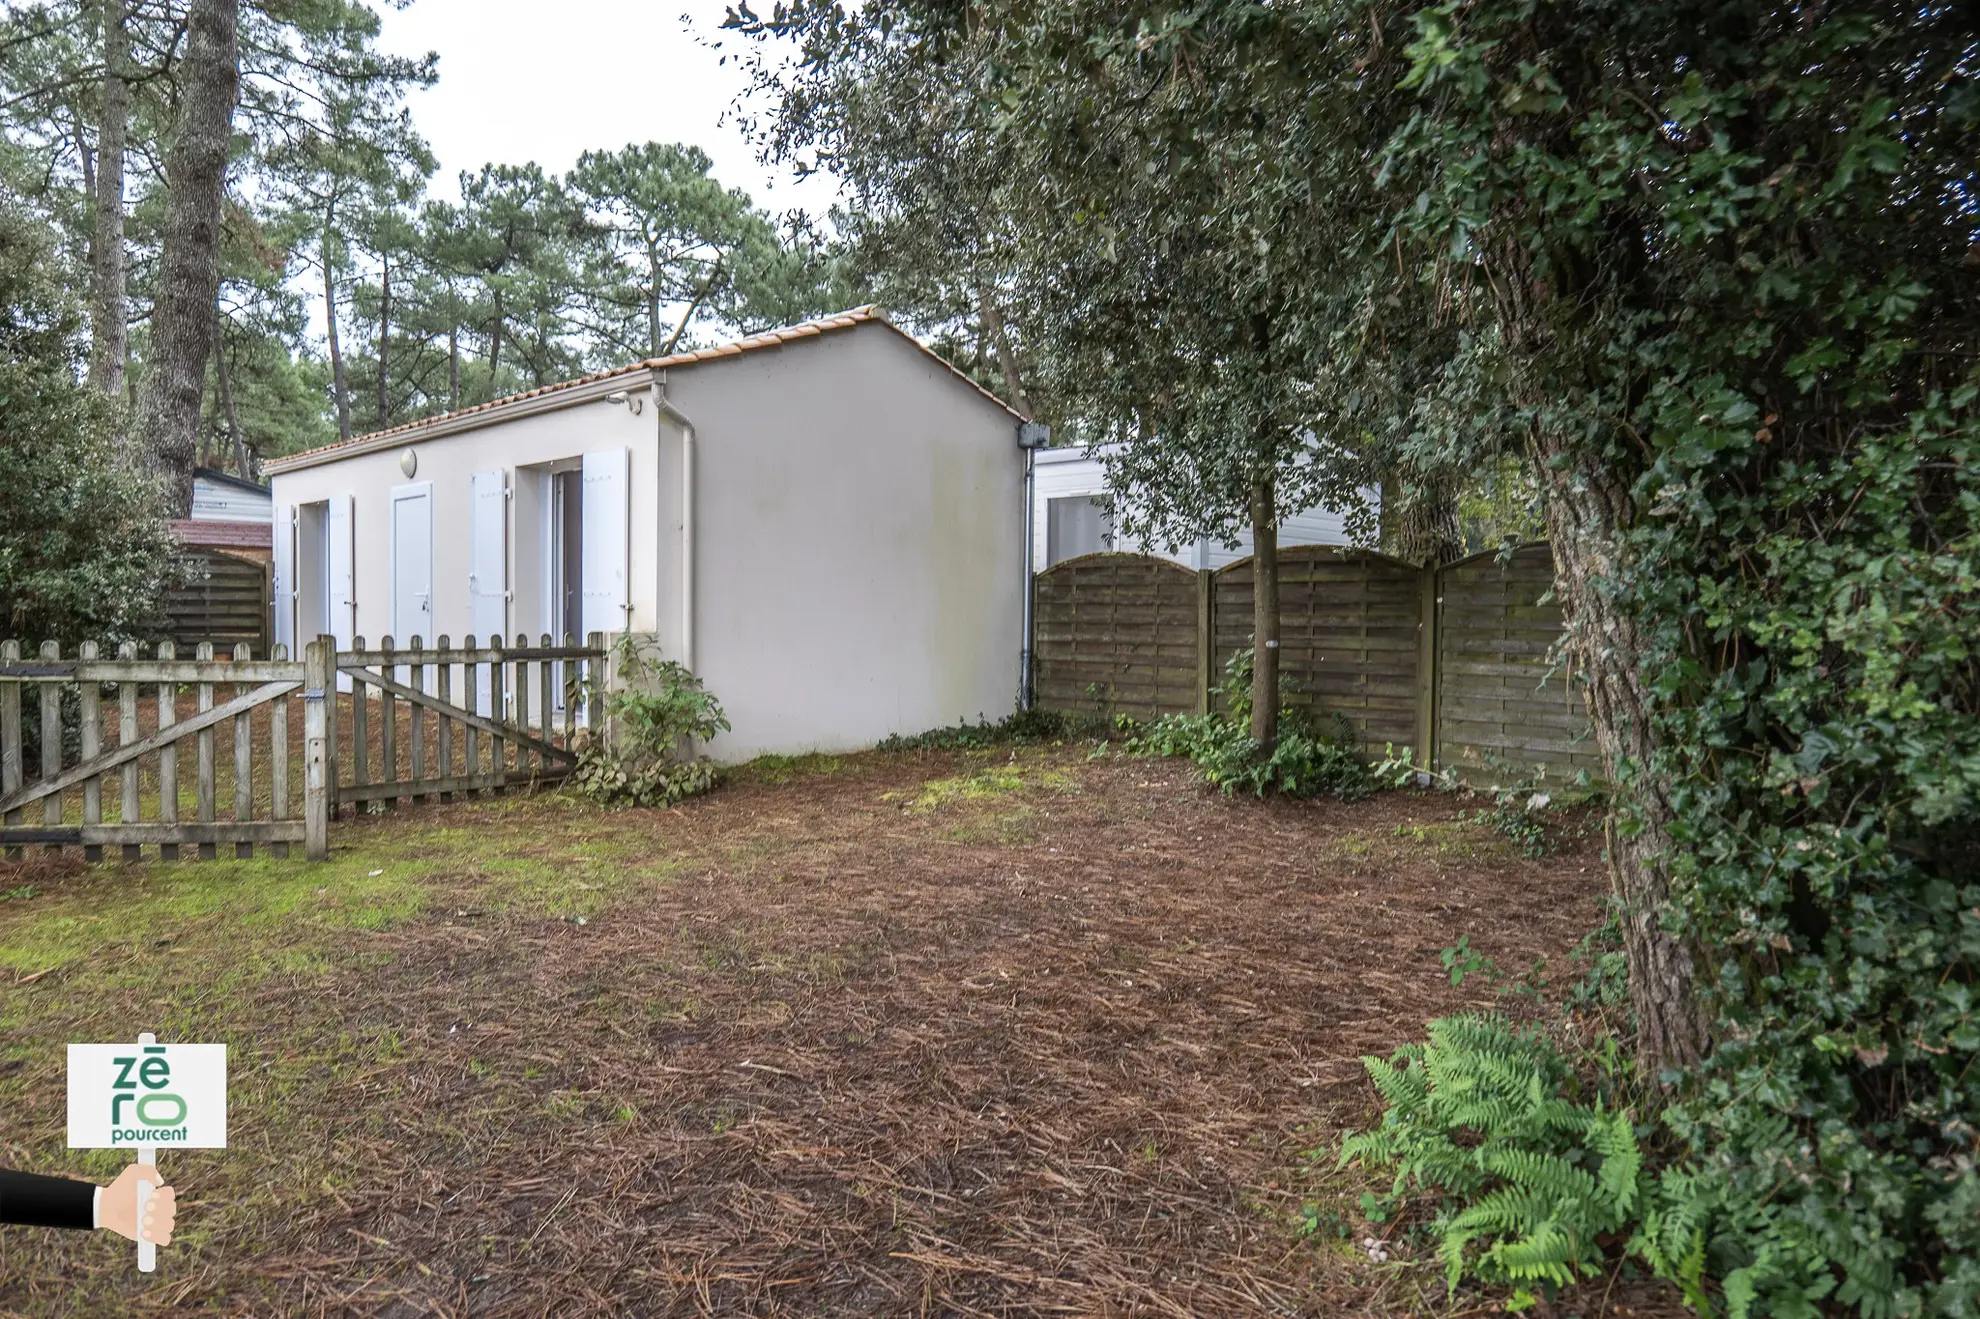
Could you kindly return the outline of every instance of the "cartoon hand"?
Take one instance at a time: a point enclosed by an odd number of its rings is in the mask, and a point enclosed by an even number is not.
[[[144,1239],[161,1246],[170,1244],[175,1218],[175,1193],[173,1188],[163,1185],[154,1166],[133,1164],[126,1167],[111,1185],[103,1188],[99,1213],[100,1226],[133,1241],[138,1240],[137,1205],[138,1185],[141,1180],[154,1188],[147,1206],[143,1229]]]

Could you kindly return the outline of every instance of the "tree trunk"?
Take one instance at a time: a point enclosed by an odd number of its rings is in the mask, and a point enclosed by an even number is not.
[[[1671,895],[1667,865],[1674,814],[1665,780],[1654,769],[1649,687],[1656,670],[1651,640],[1606,585],[1621,579],[1622,561],[1617,532],[1629,524],[1628,478],[1585,457],[1554,470],[1548,462],[1568,450],[1565,438],[1541,436],[1534,468],[1543,483],[1545,516],[1556,564],[1556,589],[1562,604],[1569,656],[1585,677],[1592,720],[1609,779],[1640,827],[1619,830],[1613,813],[1606,829],[1612,881],[1623,902],[1622,921],[1638,1035],[1638,1067],[1647,1077],[1697,1061],[1709,1047],[1709,1022],[1697,999],[1693,950],[1664,929],[1660,920]]]
[[[335,198],[326,207],[325,223],[320,241],[320,252],[324,278],[327,343],[332,369],[332,386],[340,438],[347,441],[352,435],[347,384],[339,337],[333,256]]]
[[[1393,520],[1385,517],[1390,533],[1386,539],[1392,556],[1415,565],[1442,565],[1463,557],[1465,550],[1463,532],[1459,516],[1457,491],[1449,479],[1433,479],[1415,486],[1406,494],[1397,485]],[[1384,514],[1389,511],[1385,500]]]
[[[501,298],[499,291],[495,295],[494,310],[489,359],[490,380],[489,385],[491,399],[497,387],[496,378],[499,365],[504,317]]]
[[[238,94],[238,0],[193,0],[188,17],[188,39],[180,73],[180,112],[174,141],[166,158],[166,198],[151,325],[151,345],[141,417],[150,463],[157,477],[168,516],[189,516],[192,496],[192,470],[207,361],[212,347],[219,276],[218,249],[233,116]]]
[[[449,328],[448,343],[449,367],[449,410],[457,410],[460,405],[460,376],[459,327],[457,323],[452,323]]]
[[[245,479],[254,479],[238,416],[231,385],[225,339],[225,321],[221,318],[216,324],[214,355],[216,371],[216,383],[233,449],[237,471]]]
[[[673,332],[655,356],[662,357],[670,356],[674,352],[691,320],[713,289],[723,270],[723,261],[719,258],[698,289]]]
[[[93,197],[95,217],[91,248],[92,272],[92,340],[88,383],[113,398],[123,393],[128,354],[128,302],[126,268],[124,199],[126,143],[130,95],[125,77],[128,54],[126,0],[102,0],[101,15],[104,72]]]
[[[377,354],[377,426],[381,431],[390,425],[388,364],[389,325],[391,309],[391,291],[389,254],[381,251],[382,275],[381,304]]]
[[[1253,545],[1254,651],[1250,737],[1268,754],[1275,750],[1278,733],[1279,695],[1279,636],[1280,624],[1275,487],[1269,480],[1254,484],[1251,500],[1251,514]]]
[[[1028,420],[1033,414],[1023,386],[1014,350],[1010,342],[1006,325],[997,309],[988,282],[978,279],[979,317],[992,342],[1013,408]]]
[[[648,247],[649,267],[649,282],[647,288],[647,313],[649,325],[649,355],[656,358],[667,354],[662,349],[661,302],[659,292],[663,272],[657,249],[650,243]]]

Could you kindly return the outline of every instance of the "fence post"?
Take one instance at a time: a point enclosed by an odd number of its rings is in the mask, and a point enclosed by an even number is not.
[[[1215,637],[1214,610],[1215,574],[1213,569],[1197,569],[1197,646],[1198,650],[1197,713],[1203,715],[1210,713],[1212,705],[1212,692],[1215,681]]]
[[[324,861],[328,855],[328,824],[329,808],[326,715],[326,693],[335,688],[334,652],[320,639],[306,646],[304,663],[305,787],[304,795],[305,857],[311,861]]]
[[[1418,686],[1416,705],[1416,745],[1414,758],[1419,770],[1434,774],[1437,745],[1437,703],[1439,682],[1440,622],[1440,569],[1434,560],[1425,564],[1419,575],[1419,646],[1417,670]]]

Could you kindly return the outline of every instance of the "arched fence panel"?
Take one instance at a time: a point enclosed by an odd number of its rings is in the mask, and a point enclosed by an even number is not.
[[[1140,554],[1100,553],[1067,560],[1037,575],[1034,614],[1034,692],[1043,707],[1089,714],[1127,713],[1141,718],[1198,710],[1204,689],[1200,639],[1201,587],[1197,574],[1170,561]]]
[[[1559,608],[1545,600],[1553,579],[1551,550],[1543,543],[1473,556],[1442,568],[1419,568],[1374,552],[1341,547],[1295,546],[1280,554],[1281,665],[1291,703],[1309,708],[1322,723],[1344,720],[1371,756],[1387,746],[1410,751],[1418,766],[1450,768],[1471,779],[1537,774],[1558,778],[1601,769],[1581,691],[1555,654],[1562,626]],[[1230,657],[1252,644],[1254,566],[1248,557],[1220,570],[1193,571],[1156,556],[1110,553],[1080,557],[1040,573],[1036,580],[1034,700],[1045,708],[1088,714],[1149,716],[1211,709]]]
[[[1323,727],[1336,718],[1346,721],[1366,748],[1379,751],[1386,743],[1406,748],[1416,742],[1419,689],[1420,569],[1376,553],[1332,546],[1303,546],[1282,550],[1279,556],[1281,671],[1291,704],[1311,710]],[[1216,571],[1214,593],[1215,679],[1220,682],[1230,657],[1253,644],[1253,559],[1246,558]]]
[[[1438,763],[1475,778],[1501,765],[1547,770],[1549,777],[1566,777],[1584,769],[1597,776],[1603,771],[1582,694],[1566,664],[1553,656],[1562,630],[1562,611],[1548,598],[1555,576],[1550,546],[1531,543],[1504,559],[1494,551],[1476,555],[1440,569],[1434,754]]]

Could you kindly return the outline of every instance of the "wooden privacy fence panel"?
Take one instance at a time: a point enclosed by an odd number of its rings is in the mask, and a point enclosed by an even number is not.
[[[458,649],[443,634],[430,649],[418,635],[403,649],[387,636],[372,650],[361,636],[335,659],[338,673],[352,683],[350,735],[344,746],[340,728],[331,730],[329,793],[332,805],[381,803],[386,810],[402,800],[449,800],[453,795],[561,780],[576,768],[576,729],[601,727],[607,653],[602,633],[592,633],[584,646],[568,635],[559,646],[545,633],[535,645],[522,635],[507,649],[498,636],[483,647],[470,635]]]
[[[90,642],[66,661],[56,643],[43,643],[31,659],[13,641],[0,643],[0,848],[17,858],[25,846],[81,846],[87,860],[101,860],[105,846],[117,847],[124,859],[137,859],[148,845],[170,861],[188,844],[205,860],[230,847],[235,856],[251,856],[257,844],[282,857],[293,843],[310,842],[305,818],[297,814],[289,767],[297,748],[289,706],[315,673],[328,675],[327,657],[292,662],[280,647],[269,660],[256,661],[245,643],[234,648],[231,659],[216,660],[212,645],[202,643],[193,659],[180,659],[169,641],[146,659],[129,643],[109,660]],[[31,766],[26,751],[30,731],[37,742]],[[304,814],[322,805],[305,797]]]
[[[1551,550],[1538,543],[1520,548],[1504,564],[1494,551],[1439,569],[1418,568],[1380,554],[1338,547],[1294,547],[1280,552],[1281,666],[1295,704],[1345,719],[1371,754],[1385,745],[1413,749],[1416,764],[1470,774],[1498,766],[1563,775],[1602,769],[1581,695],[1552,657],[1562,621],[1556,606],[1539,603],[1552,584]],[[1068,560],[1036,576],[1034,701],[1042,707],[1086,714],[1124,712],[1143,717],[1207,709],[1228,658],[1252,644],[1252,560],[1198,573],[1154,556],[1109,553]]]
[[[182,556],[192,572],[190,581],[167,591],[163,603],[167,632],[181,653],[190,653],[200,644],[212,644],[220,654],[231,654],[236,646],[247,645],[258,654],[270,654],[271,588],[268,565],[216,551],[190,550]]]
[[[1473,556],[1443,568],[1438,577],[1437,652],[1433,763],[1471,773],[1502,763],[1569,777],[1582,769],[1598,776],[1603,771],[1583,699],[1565,666],[1551,658],[1562,629],[1562,614],[1555,603],[1541,603],[1553,586],[1553,560],[1547,544],[1521,546],[1506,562],[1495,552]]]
[[[1104,714],[1124,712],[1141,717],[1198,710],[1202,696],[1199,575],[1167,560],[1133,554],[1101,553],[1070,559],[1037,575],[1034,614],[1034,683],[1039,703],[1054,708]]]
[[[1413,746],[1417,736],[1420,569],[1372,552],[1328,546],[1286,548],[1279,556],[1281,673],[1293,692],[1288,703],[1305,706],[1324,724],[1335,715],[1346,720],[1365,747],[1378,751],[1386,744]],[[1253,563],[1248,557],[1214,573],[1214,680],[1221,683],[1224,665],[1236,653],[1250,646],[1253,633]]]

